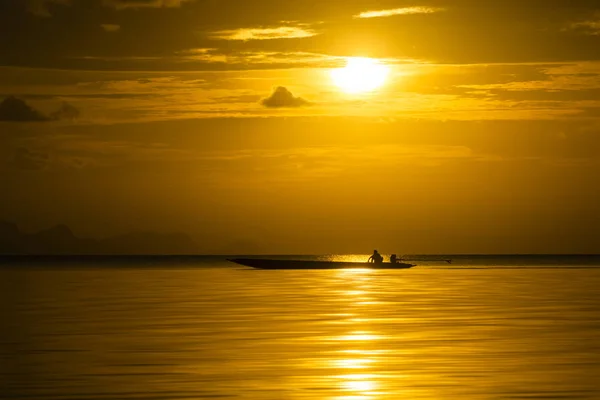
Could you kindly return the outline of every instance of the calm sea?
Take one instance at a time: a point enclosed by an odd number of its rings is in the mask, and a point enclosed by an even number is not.
[[[99,399],[314,399],[343,400],[416,399],[600,399],[600,256],[440,256],[454,259],[454,263],[424,262],[411,270],[262,271],[229,264],[224,257],[184,257],[9,259],[0,260],[0,398],[92,400]]]

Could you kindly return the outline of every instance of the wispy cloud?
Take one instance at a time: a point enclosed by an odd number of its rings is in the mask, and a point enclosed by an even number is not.
[[[120,25],[112,24],[101,24],[102,29],[107,32],[118,32],[121,28],[121,26]]]
[[[77,56],[73,57],[68,57],[72,59],[88,60],[111,61],[130,61],[134,62],[147,61],[154,61],[163,59],[162,57],[148,56],[105,56],[107,57],[101,56],[82,56],[78,57]]]
[[[103,3],[106,6],[113,7],[117,9],[138,8],[171,8],[180,7],[183,3],[188,2],[195,1],[193,0],[104,0]]]
[[[66,5],[70,4],[71,0],[28,0],[28,10],[33,14],[42,17],[50,17],[51,15],[49,8],[49,4],[55,4]]]
[[[184,61],[197,61],[211,63],[223,63],[230,62],[227,55],[220,53],[218,49],[212,48],[196,48],[192,49],[189,49],[182,51],[176,53],[179,60]]]
[[[392,9],[379,10],[362,12],[359,14],[352,16],[355,18],[367,18],[388,17],[398,15],[428,14],[444,11],[444,8],[423,6],[413,6],[411,7],[407,7]]]
[[[600,35],[600,12],[595,14],[595,18],[588,20],[576,22],[569,24],[566,30],[570,30],[579,32],[588,35]]]
[[[176,8],[187,2],[192,2],[196,0],[103,0],[102,3],[104,6],[114,8],[118,10],[127,9],[150,8]],[[51,13],[49,8],[52,4],[69,5],[74,1],[72,0],[27,0],[28,8],[31,13],[41,17],[50,17]]]
[[[259,28],[243,28],[231,30],[224,30],[212,32],[209,37],[213,39],[226,40],[236,40],[240,41],[257,40],[288,39],[306,38],[318,35],[318,33],[311,29],[300,26],[279,26],[281,27]]]
[[[191,49],[177,53],[178,59],[183,62],[190,61],[197,61],[210,63],[245,64],[260,64],[312,66],[315,67],[337,67],[342,65],[345,61],[345,57],[332,56],[323,54],[306,52],[286,52],[264,51],[250,51],[230,53],[223,53],[217,49],[211,48],[200,48],[196,49]]]
[[[335,176],[351,171],[355,173],[372,169],[374,165],[386,169],[408,164],[414,166],[435,167],[458,161],[487,162],[496,162],[501,160],[498,156],[491,154],[477,153],[470,148],[465,146],[433,145],[386,144],[385,146],[380,145],[364,146],[332,146],[285,148],[273,149],[256,149],[220,152],[207,152],[200,156],[211,161],[220,160],[245,168],[249,160],[253,162],[254,168],[264,168],[268,166],[274,180],[282,179],[309,178]]]
[[[227,52],[214,48],[196,48],[177,52],[172,55],[159,57],[153,56],[112,56],[85,56],[69,57],[73,59],[94,61],[117,62],[148,63],[155,63],[159,61],[171,63],[176,66],[188,63],[224,64],[226,66],[237,66],[244,65],[251,69],[255,66],[279,68],[302,67],[325,68],[333,68],[342,67],[346,61],[346,57],[299,51],[286,52],[270,51],[245,51]],[[414,60],[404,60],[388,59],[388,63],[408,63]]]

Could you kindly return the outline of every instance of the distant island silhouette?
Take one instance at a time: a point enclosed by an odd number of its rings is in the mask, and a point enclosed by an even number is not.
[[[22,233],[16,224],[5,221],[0,221],[0,255],[153,255],[198,254],[198,245],[187,234],[179,233],[134,232],[102,239],[96,239],[80,238],[75,235],[70,228],[62,224],[34,233]]]

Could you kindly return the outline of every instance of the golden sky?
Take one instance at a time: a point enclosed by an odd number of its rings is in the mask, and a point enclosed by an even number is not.
[[[0,140],[0,220],[14,221],[27,231],[65,223],[81,236],[99,237],[136,230],[188,232],[199,244],[199,253],[260,249],[264,253],[365,253],[377,248],[386,253],[495,253],[600,252],[600,191],[597,181],[600,170],[600,11],[598,1],[476,0],[410,2],[398,0],[371,1],[179,0],[0,0]]]

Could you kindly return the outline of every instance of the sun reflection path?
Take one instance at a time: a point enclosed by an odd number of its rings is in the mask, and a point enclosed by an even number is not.
[[[324,272],[323,279],[327,280],[325,313],[327,319],[315,327],[313,336],[307,339],[314,348],[314,352],[303,354],[303,367],[310,371],[299,378],[307,382],[301,386],[312,390],[307,398],[318,398],[326,400],[352,400],[425,399],[439,398],[426,383],[435,374],[426,372],[423,366],[418,365],[420,350],[413,347],[419,340],[420,329],[415,331],[405,313],[397,308],[403,306],[402,297],[394,294],[399,283],[405,286],[411,282],[400,279],[386,271],[371,269],[341,269]],[[347,261],[365,261],[369,255],[343,256],[328,255],[320,259]],[[317,390],[322,390],[316,397]]]
[[[369,364],[376,362],[372,359],[342,359],[340,360],[336,360],[337,367],[343,369],[365,369],[370,368]]]
[[[371,270],[340,270],[338,277],[345,282],[344,289],[339,291],[339,296],[344,300],[340,302],[341,307],[347,308],[350,315],[345,322],[353,329],[344,334],[331,338],[340,347],[335,356],[329,360],[330,367],[338,372],[333,378],[340,393],[333,400],[376,400],[381,385],[377,375],[372,372],[377,370],[377,364],[380,360],[380,355],[383,350],[377,349],[382,336],[372,331],[370,313],[373,288],[372,285],[373,275]]]
[[[339,343],[347,342],[352,344],[352,349],[347,349],[340,351],[347,355],[352,354],[352,358],[335,359],[331,361],[332,367],[339,370],[358,370],[365,371],[365,373],[344,373],[334,376],[341,391],[345,392],[349,392],[353,395],[373,395],[378,386],[375,375],[366,372],[375,367],[377,360],[374,356],[374,352],[362,349],[360,348],[372,347],[372,342],[378,340],[379,336],[367,332],[358,331],[336,338]],[[366,399],[372,397],[362,397]]]
[[[363,397],[361,398],[373,398],[373,396],[377,394],[378,384],[376,380],[377,376],[373,374],[342,374],[335,377],[338,380],[340,389],[344,394],[344,399],[348,395],[356,396],[358,395]],[[340,397],[336,397],[338,400]]]
[[[367,332],[359,331],[357,331],[341,337],[337,339],[339,340],[352,341],[367,341],[379,339],[378,335],[371,334]]]
[[[341,375],[337,377],[346,380],[341,383],[349,390],[364,393],[368,393],[372,391],[376,388],[376,383],[372,380],[376,376],[367,374],[350,374],[346,375]]]

